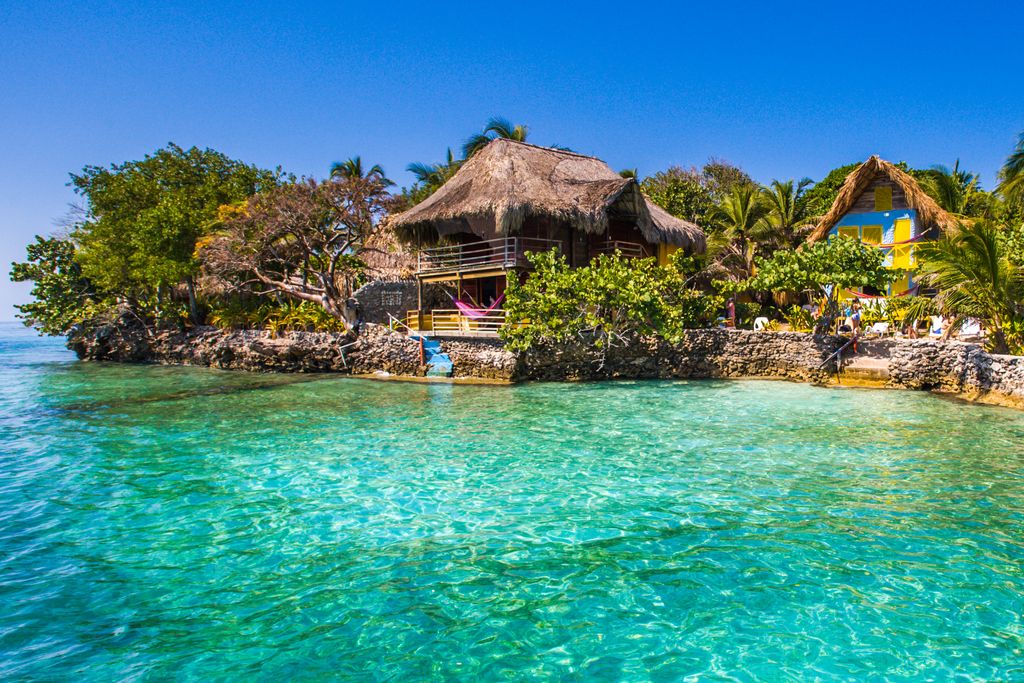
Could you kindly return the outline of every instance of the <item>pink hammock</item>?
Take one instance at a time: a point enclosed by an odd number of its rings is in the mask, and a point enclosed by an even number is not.
[[[500,305],[504,298],[504,292],[486,309],[477,308],[450,295],[449,295],[455,305],[460,312],[467,317],[475,319],[481,318],[486,316],[493,312]]]

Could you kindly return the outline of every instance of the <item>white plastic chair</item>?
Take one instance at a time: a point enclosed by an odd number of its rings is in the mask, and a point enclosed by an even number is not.
[[[981,324],[978,319],[968,318],[961,328],[960,334],[969,336],[972,335],[979,335],[981,332]]]
[[[755,318],[753,326],[753,331],[763,331],[766,327],[769,321],[767,317],[762,316]]]

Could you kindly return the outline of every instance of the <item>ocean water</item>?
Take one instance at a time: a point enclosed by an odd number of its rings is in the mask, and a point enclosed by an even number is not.
[[[611,680],[1024,680],[1024,412],[962,404],[919,393],[828,389],[764,381],[625,382],[565,385],[460,386],[79,363],[57,342],[7,325],[0,328],[0,679],[9,680]]]

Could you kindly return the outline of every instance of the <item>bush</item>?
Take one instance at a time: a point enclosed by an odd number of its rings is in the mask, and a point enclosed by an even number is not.
[[[264,329],[276,334],[285,331],[316,331],[337,332],[346,330],[344,322],[330,315],[321,307],[310,302],[287,302],[282,305],[270,302],[262,302],[234,298],[219,306],[212,308],[209,317],[210,323],[222,329]]]
[[[658,266],[655,259],[627,259],[617,255],[602,255],[585,267],[572,269],[563,256],[553,251],[528,255],[534,269],[522,284],[512,279],[506,292],[506,323],[500,334],[511,349],[525,349],[543,342],[563,342],[573,339],[586,339],[603,350],[636,335],[654,335],[670,341],[679,341],[685,329],[711,326],[722,306],[723,298],[699,293],[688,285],[685,256],[674,258],[668,266]]]

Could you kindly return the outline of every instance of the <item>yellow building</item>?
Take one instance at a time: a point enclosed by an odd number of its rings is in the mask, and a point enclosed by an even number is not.
[[[884,251],[887,266],[912,272],[890,287],[889,292],[866,292],[870,294],[901,295],[916,288],[912,273],[916,266],[915,244],[922,240],[935,239],[945,230],[955,226],[955,220],[924,192],[914,178],[891,163],[873,155],[849,175],[840,189],[835,202],[808,239],[810,243],[835,235],[852,237]]]

